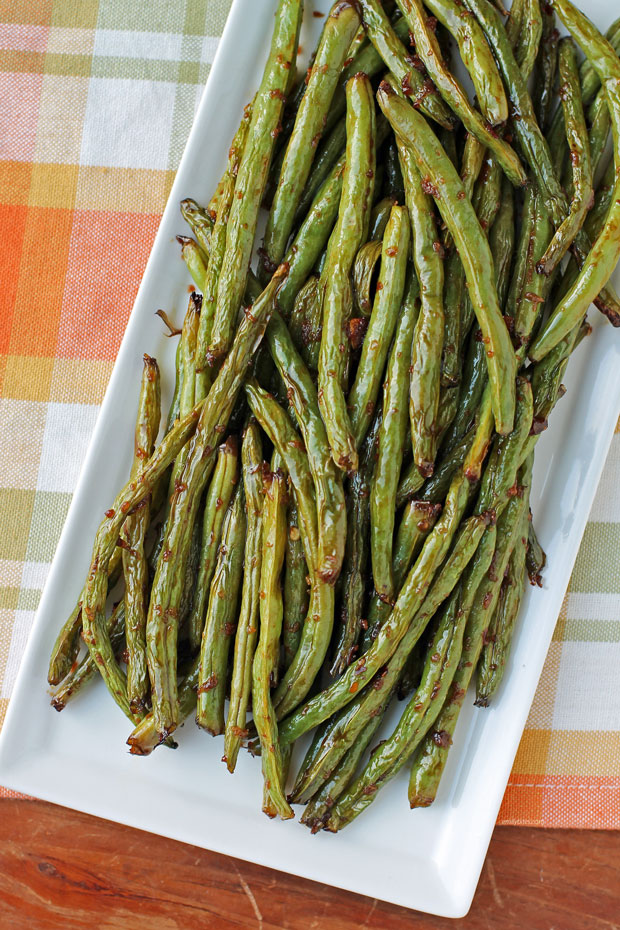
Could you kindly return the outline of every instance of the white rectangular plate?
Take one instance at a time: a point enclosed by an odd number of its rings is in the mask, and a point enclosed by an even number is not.
[[[169,395],[174,349],[153,310],[165,306],[180,320],[187,298],[188,278],[173,236],[184,230],[177,204],[186,195],[206,203],[224,167],[227,149],[243,108],[258,84],[270,37],[276,0],[235,0],[126,332],[19,673],[0,742],[0,784],[89,813],[305,877],[442,916],[460,917],[469,909],[513,761],[542,668],[620,409],[620,337],[592,311],[594,332],[572,359],[566,380],[568,389],[537,449],[533,505],[538,533],[549,557],[543,590],[527,589],[504,686],[490,710],[475,710],[470,701],[462,714],[437,802],[427,810],[408,811],[405,770],[384,789],[370,809],[341,834],[313,836],[297,823],[270,822],[261,812],[261,764],[244,753],[232,778],[220,762],[223,746],[189,724],[180,732],[177,752],[161,749],[147,760],[130,756],[125,745],[128,724],[98,682],[59,715],[51,710],[45,681],[49,653],[59,627],[73,607],[87,569],[93,537],[102,514],[125,479],[130,463],[134,417],[143,352],[157,356],[164,372],[164,403]],[[313,9],[326,13],[329,0],[309,0],[301,40],[304,51],[314,47],[322,20],[311,16]],[[591,0],[588,12],[603,27],[612,19],[612,0]]]

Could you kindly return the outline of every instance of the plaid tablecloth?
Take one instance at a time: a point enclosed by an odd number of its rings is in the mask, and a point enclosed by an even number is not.
[[[227,0],[0,0],[0,720],[1,724],[42,589],[130,310],[231,1]],[[620,829],[620,437],[616,435],[557,629],[500,814],[503,823]]]

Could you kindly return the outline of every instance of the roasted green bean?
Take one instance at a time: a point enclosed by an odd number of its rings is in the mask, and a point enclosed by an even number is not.
[[[352,297],[349,276],[356,252],[366,237],[369,225],[376,166],[374,98],[371,85],[365,75],[359,74],[350,79],[347,85],[347,155],[343,178],[343,189],[336,226],[329,242],[327,256],[320,283],[323,312],[323,325],[319,363],[319,402],[334,460],[337,466],[346,471],[356,471],[358,461],[356,443],[345,399],[345,373],[347,365],[348,345],[346,326],[351,310]]]
[[[229,706],[225,728],[224,755],[229,772],[234,772],[241,742],[247,736],[246,723],[247,710],[250,701],[253,661],[258,634],[263,522],[263,471],[262,446],[259,427],[251,421],[244,432],[241,448],[241,458],[247,529],[245,542],[243,578],[237,628],[234,647]]]
[[[426,122],[397,95],[392,85],[383,81],[378,92],[379,104],[400,137],[414,152],[422,178],[422,183],[434,198],[444,221],[451,232],[462,260],[475,313],[483,335],[493,399],[493,409],[498,433],[510,432],[514,415],[514,382],[516,371],[516,361],[507,330],[499,308],[493,275],[493,263],[486,239],[454,167],[443,151],[436,137]]]
[[[237,487],[224,519],[218,557],[210,587],[208,604],[202,636],[199,681],[197,695],[197,723],[213,735],[225,732],[224,705],[227,688],[227,673],[230,644],[237,625],[237,608],[243,568],[244,545],[246,536],[246,522],[243,486],[241,482]]]
[[[375,299],[364,341],[355,379],[349,394],[347,402],[354,439],[357,448],[363,440],[373,416],[388,353],[403,301],[410,242],[409,218],[405,207],[393,206],[384,235],[381,256],[380,278],[377,284]],[[412,281],[406,303],[416,302],[411,287],[415,288]]]

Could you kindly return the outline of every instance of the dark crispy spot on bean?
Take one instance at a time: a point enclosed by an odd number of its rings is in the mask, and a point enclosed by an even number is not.
[[[348,338],[351,346],[354,350],[358,350],[362,346],[369,322],[368,318],[363,317],[359,318],[352,318],[347,322]]]
[[[197,690],[197,694],[202,694],[214,689],[218,683],[218,679],[216,675],[212,675],[207,678],[205,682],[200,685]]]
[[[442,748],[448,748],[452,744],[452,740],[448,732],[444,730],[434,731],[432,735],[432,739],[435,744]]]

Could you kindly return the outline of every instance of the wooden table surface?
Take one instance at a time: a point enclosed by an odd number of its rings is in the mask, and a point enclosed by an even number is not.
[[[38,801],[2,800],[0,804],[0,930],[199,930],[414,930],[602,930],[620,930],[620,832],[564,831],[509,827],[497,827],[469,917],[455,921],[431,917],[192,847]]]

